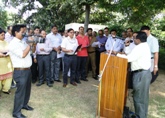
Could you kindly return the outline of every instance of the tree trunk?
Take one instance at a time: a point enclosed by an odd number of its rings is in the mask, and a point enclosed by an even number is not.
[[[89,21],[90,9],[90,5],[86,4],[85,7],[85,12],[86,10],[85,14],[85,18],[84,29],[84,34],[88,28]]]

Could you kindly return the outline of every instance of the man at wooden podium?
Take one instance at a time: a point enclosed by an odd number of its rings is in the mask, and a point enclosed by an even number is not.
[[[135,42],[136,46],[132,51],[131,53],[126,56],[125,55],[117,54],[118,57],[124,57],[128,59],[128,62],[131,62],[131,69],[133,72],[133,96],[135,111],[136,114],[139,115],[140,118],[147,118],[148,109],[149,93],[149,88],[150,82],[152,77],[151,76],[150,70],[149,70],[151,66],[150,59],[151,56],[149,47],[146,41],[147,40],[147,36],[146,33],[142,32],[137,32],[137,35],[135,39],[134,40],[134,44]]]

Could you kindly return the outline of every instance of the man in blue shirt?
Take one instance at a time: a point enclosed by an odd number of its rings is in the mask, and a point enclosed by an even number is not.
[[[108,38],[102,35],[104,34],[103,30],[99,30],[98,33],[99,36],[96,37],[96,41],[100,43],[101,44],[97,46],[96,49],[96,75],[99,75],[99,71],[100,59],[100,53],[106,51],[105,46],[107,39]]]

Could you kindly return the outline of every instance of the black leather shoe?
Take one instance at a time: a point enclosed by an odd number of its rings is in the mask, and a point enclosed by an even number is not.
[[[53,87],[53,85],[51,84],[47,84],[48,87]]]
[[[55,80],[53,81],[60,82],[61,82],[61,80]]]
[[[68,85],[64,83],[63,86],[64,87],[66,87]]]
[[[86,81],[88,81],[86,78],[85,79],[81,79],[81,80]]]
[[[76,83],[80,84],[82,83],[78,80],[75,80]]]
[[[73,86],[77,86],[78,85],[74,82],[71,82],[73,83],[69,83],[72,84]]]
[[[36,84],[36,86],[40,86],[45,83],[40,83],[40,82]]]
[[[20,115],[13,115],[14,118],[26,118],[26,116],[22,114]]]
[[[98,80],[98,77],[92,77],[96,80]]]
[[[27,105],[22,108],[23,109],[31,111],[35,109]]]

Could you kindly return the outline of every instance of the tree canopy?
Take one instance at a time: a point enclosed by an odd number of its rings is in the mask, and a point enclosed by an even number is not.
[[[75,22],[84,23],[85,21],[85,16],[86,6],[89,6],[90,12],[89,10],[90,16],[88,19],[90,24],[108,24],[112,25],[115,24],[119,24],[124,26],[128,25],[133,26],[139,26],[143,24],[148,24],[150,25],[154,20],[155,16],[161,12],[165,7],[165,1],[159,0],[55,0],[57,1],[51,0],[38,0],[43,7],[41,8],[37,7],[34,0],[10,0],[10,5],[14,6],[18,6],[19,4],[23,4],[24,6],[17,16],[18,20],[23,14],[24,13],[28,10],[32,10],[37,9],[38,12],[34,13],[28,18],[24,21],[28,24],[42,26],[40,27],[45,28],[49,26],[54,23],[58,24],[59,29],[64,29],[65,24],[72,23],[70,22]],[[5,3],[8,4],[8,2]]]

